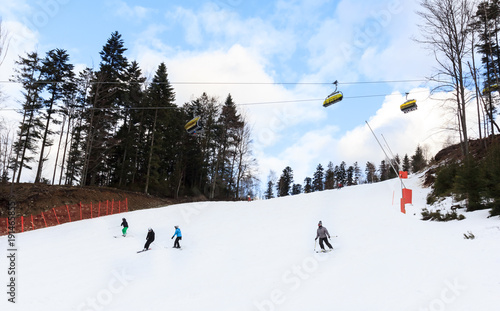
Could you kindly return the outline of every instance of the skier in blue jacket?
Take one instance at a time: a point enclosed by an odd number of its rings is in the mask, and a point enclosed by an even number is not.
[[[176,236],[177,236],[176,240],[175,240],[173,248],[181,248],[179,242],[182,238],[181,229],[180,231],[179,226],[173,226],[175,227],[175,231],[174,234],[171,239],[172,239]]]

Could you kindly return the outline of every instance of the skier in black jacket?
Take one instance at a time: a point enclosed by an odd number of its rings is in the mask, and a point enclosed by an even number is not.
[[[327,243],[326,244],[330,249],[331,250],[333,249],[332,245],[328,242],[328,238],[330,238],[330,236],[328,230],[324,227],[322,225],[322,221],[319,221],[318,226],[317,232],[317,236],[315,239],[316,241],[319,237],[319,244],[323,252],[324,251],[325,251],[323,243]]]
[[[122,221],[121,226],[123,226],[122,233],[123,237],[125,237],[127,232],[128,226],[128,224],[125,218],[122,218]]]
[[[146,238],[146,242],[144,247],[144,251],[149,250],[149,247],[151,243],[155,240],[155,234],[152,228],[148,228],[148,233]]]

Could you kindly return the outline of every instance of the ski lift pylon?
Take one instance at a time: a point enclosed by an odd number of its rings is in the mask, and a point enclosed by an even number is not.
[[[337,80],[334,82],[333,83],[336,87],[335,91],[331,93],[331,94],[327,96],[323,103],[323,107],[325,107],[325,108],[338,102],[342,100],[343,99],[343,95],[342,92],[338,91],[337,90],[338,86],[338,82]]]
[[[417,100],[413,99],[408,100],[408,96],[409,94],[407,91],[406,96],[406,100],[400,107],[400,108],[403,113],[407,113],[411,111],[417,110],[417,106],[416,101]]]

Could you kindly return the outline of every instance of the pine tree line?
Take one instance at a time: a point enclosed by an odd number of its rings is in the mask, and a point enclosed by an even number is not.
[[[411,158],[406,154],[401,162],[399,155],[396,154],[394,158],[390,161],[382,160],[377,170],[373,162],[368,161],[365,166],[364,177],[362,171],[357,162],[349,166],[343,161],[338,165],[334,165],[330,160],[325,171],[323,164],[318,164],[312,178],[306,177],[303,184],[294,183],[292,168],[288,166],[283,170],[279,180],[275,172],[271,171],[268,177],[264,198],[268,199],[303,193],[308,193],[332,189],[339,189],[345,186],[349,186],[367,183],[374,183],[398,177],[399,171],[405,171],[414,173],[419,172],[425,168],[427,164],[423,150],[420,146],[417,146],[415,153]]]
[[[32,52],[20,57],[13,80],[22,84],[22,119],[12,145],[11,153],[2,156],[2,164],[7,161],[2,172],[3,180],[19,183],[26,170],[36,171],[35,183],[41,183],[89,186],[108,186],[154,194],[175,197],[202,194],[210,198],[236,199],[253,193],[255,178],[251,173],[255,165],[250,146],[250,130],[245,118],[239,114],[230,93],[223,103],[205,93],[180,107],[175,104],[175,91],[168,79],[167,66],[161,62],[150,82],[144,77],[137,62],[128,60],[125,56],[126,49],[120,33],[113,32],[100,53],[101,59],[97,71],[87,67],[76,75],[66,50],[54,49],[42,56]],[[203,133],[192,136],[186,133],[183,126],[195,116],[201,116],[204,123]],[[50,157],[55,157],[55,165],[49,168],[46,161]]]

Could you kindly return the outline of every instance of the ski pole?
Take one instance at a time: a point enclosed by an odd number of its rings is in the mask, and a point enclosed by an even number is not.
[[[315,240],[314,251],[316,251],[316,244],[317,240]]]

